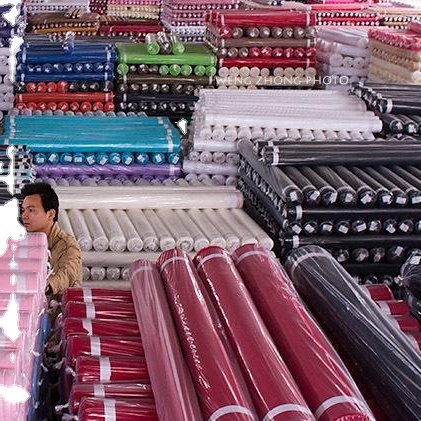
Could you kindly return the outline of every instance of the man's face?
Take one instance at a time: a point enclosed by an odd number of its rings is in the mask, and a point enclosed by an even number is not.
[[[21,215],[23,224],[28,232],[43,232],[48,235],[49,232],[54,220],[55,211],[51,209],[50,211],[45,212],[42,204],[40,195],[36,194],[32,195],[26,196],[23,202],[22,207]]]

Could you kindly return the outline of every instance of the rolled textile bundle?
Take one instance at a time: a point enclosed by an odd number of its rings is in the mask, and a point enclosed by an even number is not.
[[[63,317],[68,317],[87,318],[92,319],[97,318],[110,320],[111,319],[124,319],[131,320],[135,319],[133,303],[116,303],[111,307],[109,302],[101,302],[89,303],[70,301],[69,300],[63,310]]]
[[[106,384],[100,383],[89,383],[84,382],[80,383],[73,383],[69,398],[69,406],[71,413],[76,414],[78,413],[79,406],[82,399],[90,397],[95,398],[110,398],[123,400],[144,398],[149,399],[153,398],[152,390],[150,385],[146,383],[110,383]]]
[[[99,251],[106,251],[109,247],[109,241],[105,232],[95,212],[91,209],[83,210],[83,215],[87,225],[94,238],[92,244],[94,250]]]
[[[421,416],[421,405],[418,398],[420,394],[420,382],[415,379],[421,378],[421,357],[399,330],[382,315],[376,304],[371,301],[343,268],[324,250],[316,246],[308,246],[292,252],[288,258],[286,267],[294,283],[318,319],[333,338],[341,344],[348,357],[360,366],[361,374],[369,384],[376,384],[378,377],[382,379],[381,391],[375,387],[371,389],[377,401],[390,418],[403,417],[415,420]],[[341,332],[340,339],[335,333],[335,323],[340,320]],[[334,320],[330,317],[332,311],[337,315],[342,313],[346,309],[341,317]],[[382,355],[381,365],[377,356]],[[323,307],[323,312],[316,310]],[[344,330],[347,334],[343,335]]]
[[[370,420],[374,419],[365,401],[340,358],[320,328],[305,308],[291,282],[281,267],[262,246],[254,245],[246,245],[234,252],[232,258],[262,317],[282,356],[316,418],[321,420],[339,419],[349,417],[364,420]],[[261,288],[263,275],[265,288]],[[315,377],[316,369],[320,374]],[[279,306],[280,299],[283,306]],[[299,348],[303,352],[296,352]],[[257,273],[255,268],[260,268]]]
[[[130,266],[130,280],[133,293],[137,319],[143,335],[143,345],[152,387],[158,391],[155,395],[155,401],[160,419],[165,420],[169,419],[199,421],[203,418],[199,406],[191,377],[182,353],[161,277],[156,266],[151,262],[143,260],[138,260]]]
[[[105,398],[90,398],[84,397],[80,402],[79,410],[77,415],[79,420],[88,420],[98,416],[105,419],[110,413],[115,414],[116,419],[123,421],[129,421],[137,418],[140,421],[158,421],[159,419],[157,415],[155,405],[148,400],[141,400],[137,399],[129,401],[125,400]]]
[[[161,255],[157,262],[166,290],[173,316],[187,363],[189,367],[202,409],[204,417],[214,419],[230,414],[230,418],[238,420],[248,420],[256,418],[255,412],[242,377],[237,366],[233,365],[231,358],[224,345],[226,345],[217,331],[213,309],[194,266],[186,254],[179,250],[175,249],[166,252]],[[183,320],[181,320],[179,311],[176,309],[181,305],[183,309]],[[213,351],[211,356],[208,351],[211,345]]]
[[[81,211],[76,209],[71,209],[67,214],[72,226],[72,230],[80,246],[81,250],[86,251],[90,250],[92,247],[92,239],[82,213]]]
[[[164,251],[174,248],[176,244],[176,240],[164,223],[155,211],[151,209],[147,209],[143,211],[146,218],[147,218],[156,233],[157,239],[158,237],[160,249]]]
[[[217,312],[236,356],[250,392],[260,419],[291,419],[314,420],[313,416],[306,404],[292,376],[275,346],[243,282],[227,252],[220,248],[210,247],[199,252],[193,261]],[[262,358],[255,359],[256,345],[262,354]]]

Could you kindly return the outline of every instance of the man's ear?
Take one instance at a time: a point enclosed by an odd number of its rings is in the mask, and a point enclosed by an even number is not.
[[[54,220],[56,213],[57,212],[53,209],[51,209],[47,211],[47,213],[48,219],[53,220]]]

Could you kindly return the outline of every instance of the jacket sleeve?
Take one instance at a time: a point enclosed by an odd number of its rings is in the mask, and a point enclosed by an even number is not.
[[[82,286],[82,261],[80,248],[76,243],[68,246],[63,252],[57,260],[50,275],[47,279],[47,284],[51,286],[53,294],[62,294],[66,288],[76,286]]]

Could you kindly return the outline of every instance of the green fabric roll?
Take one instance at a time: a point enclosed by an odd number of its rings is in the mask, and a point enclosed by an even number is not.
[[[148,53],[146,45],[143,43],[136,44],[130,43],[116,43],[116,47],[118,54],[118,59],[120,63],[135,64],[180,64],[178,65],[187,64],[194,65],[215,66],[217,62],[217,58],[208,48],[205,44],[185,44],[185,50],[183,54],[177,55],[164,55],[160,54],[156,55],[152,55]]]

